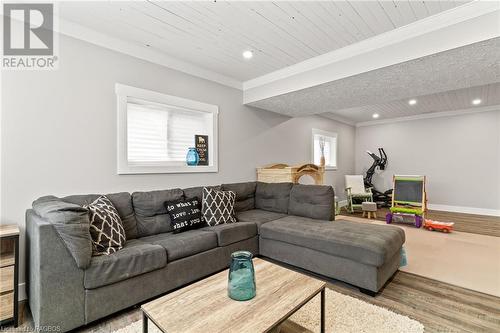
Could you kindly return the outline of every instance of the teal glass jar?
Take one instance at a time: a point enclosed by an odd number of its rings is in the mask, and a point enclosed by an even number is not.
[[[186,162],[188,166],[197,166],[199,162],[199,155],[196,148],[192,147],[191,146],[188,150],[186,157]]]
[[[228,279],[228,296],[232,299],[239,301],[249,300],[255,297],[256,293],[255,273],[252,258],[253,256],[251,252],[245,251],[238,251],[231,254],[231,261]]]

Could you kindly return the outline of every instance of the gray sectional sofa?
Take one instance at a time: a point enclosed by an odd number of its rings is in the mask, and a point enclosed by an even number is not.
[[[334,200],[333,190],[330,186],[296,185],[288,183],[271,184],[255,182],[220,185],[222,189],[235,191],[237,195],[235,209],[238,222],[193,230],[177,234],[171,232],[169,217],[162,202],[185,197],[201,196],[202,187],[159,191],[107,194],[117,209],[124,224],[127,240],[125,247],[112,255],[92,257],[83,249],[87,241],[80,230],[68,232],[77,222],[67,220],[64,209],[50,216],[38,200],[26,214],[28,266],[27,287],[30,307],[36,326],[59,326],[62,331],[70,330],[190,283],[228,267],[231,253],[237,250],[248,250],[255,254],[355,285],[366,291],[377,292],[398,268],[401,249],[406,237],[400,228],[334,220],[333,208]],[[93,201],[99,195],[76,195],[59,199],[64,203],[78,207]],[[61,230],[66,232],[66,237],[61,237]]]

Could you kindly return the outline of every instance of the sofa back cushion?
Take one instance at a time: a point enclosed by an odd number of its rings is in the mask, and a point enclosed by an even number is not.
[[[171,223],[170,217],[164,205],[165,202],[178,200],[183,198],[183,191],[177,188],[177,189],[142,192],[134,192],[132,195],[132,201],[136,216],[137,224],[138,237],[142,237],[162,233],[173,231]]]
[[[269,211],[281,213],[287,213],[288,209],[290,192],[293,185],[292,183],[269,183],[257,182],[255,196],[255,208],[264,210]]]
[[[222,184],[222,190],[227,191],[232,191],[236,193],[235,211],[237,212],[251,210],[255,208],[255,200],[256,182],[245,182],[241,183]]]
[[[196,197],[200,199],[200,203],[201,202],[203,194],[203,187],[212,188],[216,190],[220,190],[222,189],[220,185],[215,185],[217,186],[201,186],[186,188],[182,190],[184,195],[184,199],[188,199]]]
[[[92,243],[89,230],[90,224],[88,210],[80,205],[68,202],[53,196],[45,196],[34,201],[32,205],[33,209],[37,215],[51,223],[63,241],[66,247],[74,259],[78,267],[83,269],[87,268],[90,263],[92,252]]]
[[[291,190],[288,210],[288,214],[322,220],[334,220],[334,191],[331,186],[321,185],[310,185],[294,184]]]
[[[106,194],[106,196],[111,202],[118,212],[123,224],[124,230],[125,228],[126,239],[134,239],[138,237],[137,227],[137,223],[132,202],[132,196],[127,192],[122,192],[118,193]],[[82,206],[91,204],[95,200],[101,195],[99,194],[87,194],[85,195],[73,195],[62,198],[64,201]]]

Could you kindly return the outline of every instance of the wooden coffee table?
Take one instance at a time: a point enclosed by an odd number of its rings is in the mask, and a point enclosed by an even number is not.
[[[254,262],[256,277],[257,293],[256,297],[248,301],[234,301],[227,296],[228,270],[216,274],[145,304],[140,307],[143,313],[143,333],[148,331],[148,318],[163,332],[174,333],[180,332],[201,333],[215,333],[230,332],[249,333],[268,332],[277,327],[315,296],[321,293],[320,324],[322,333],[325,329],[325,289],[326,283],[322,281],[257,258]]]

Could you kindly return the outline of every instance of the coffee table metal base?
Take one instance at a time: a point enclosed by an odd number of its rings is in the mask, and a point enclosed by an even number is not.
[[[144,311],[140,310],[142,311],[142,331],[143,333],[147,333],[148,331],[148,318]]]
[[[320,292],[321,303],[320,310],[320,332],[323,333],[325,332],[325,288],[323,288]],[[148,331],[148,317],[146,313],[142,310],[142,331],[143,333],[147,333]],[[284,319],[279,323],[276,326],[280,325],[292,315],[300,308],[297,309],[297,310],[291,313],[288,317]],[[310,298],[314,298],[317,294]],[[307,302],[303,303],[307,305]]]

